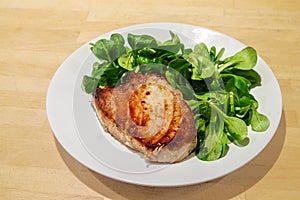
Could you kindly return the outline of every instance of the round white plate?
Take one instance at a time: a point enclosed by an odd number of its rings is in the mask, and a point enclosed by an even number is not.
[[[279,85],[273,73],[266,63],[259,57],[255,70],[258,71],[262,78],[262,86],[252,90],[252,93],[259,102],[259,111],[267,115],[271,123],[269,129],[263,133],[256,133],[249,130],[250,143],[245,147],[238,147],[230,144],[230,149],[225,157],[218,160],[209,162],[201,161],[195,157],[191,157],[182,162],[174,164],[153,164],[145,162],[141,155],[130,150],[110,137],[110,135],[104,132],[90,104],[91,96],[86,94],[82,91],[80,86],[83,75],[90,74],[92,63],[97,60],[92,54],[88,43],[78,49],[66,59],[56,72],[49,86],[47,97],[47,112],[50,125],[57,139],[67,152],[84,165],[94,171],[111,178],[130,183],[151,186],[178,186],[194,184],[208,181],[225,175],[241,167],[251,160],[263,150],[273,137],[277,129],[281,117],[282,107],[282,99]],[[225,47],[225,52],[224,57],[230,56],[246,46],[242,43],[228,36],[221,33],[192,25],[172,23],[151,23],[132,26],[112,31],[89,41],[93,43],[102,38],[109,38],[111,34],[118,32],[126,38],[128,33],[139,34],[148,34],[153,36],[162,41],[169,39],[169,32],[170,30],[177,34],[186,47],[192,47],[197,43],[202,42],[206,43],[208,47],[214,46],[218,49]]]

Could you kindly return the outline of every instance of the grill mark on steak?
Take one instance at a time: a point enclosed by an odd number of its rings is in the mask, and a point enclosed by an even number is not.
[[[113,122],[114,122],[113,115],[111,107],[111,99],[113,91],[113,88],[110,88],[106,87],[104,88],[97,88],[93,93],[95,103],[97,111],[101,111],[102,114]]]
[[[147,94],[150,94],[150,92],[144,90],[147,90],[146,85],[142,85],[139,89],[134,91],[130,98],[129,102],[129,106],[130,116],[134,123],[139,126],[145,126],[149,125],[151,119],[150,116],[149,111],[152,109],[150,103],[144,100],[141,100],[137,97],[141,96],[141,99],[145,99]]]

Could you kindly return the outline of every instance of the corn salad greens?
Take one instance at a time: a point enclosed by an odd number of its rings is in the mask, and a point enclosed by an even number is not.
[[[256,65],[257,61],[257,55],[255,50],[251,47],[246,47],[232,56],[222,59],[225,49],[223,48],[218,51],[214,46],[208,48],[206,44],[202,43],[195,45],[193,49],[185,47],[177,35],[170,31],[170,39],[166,41],[162,42],[149,35],[141,35],[127,34],[127,41],[130,46],[125,46],[125,39],[118,33],[112,34],[109,39],[100,39],[95,43],[91,43],[91,51],[99,60],[99,62],[95,62],[90,76],[84,75],[82,82],[82,88],[86,93],[90,94],[99,86],[115,87],[127,71],[138,71],[142,73],[159,73],[165,76],[170,84],[181,91],[186,101],[194,112],[198,136],[198,143],[195,151],[196,155],[199,159],[209,161],[218,159],[226,155],[231,143],[240,146],[244,146],[249,143],[248,134],[248,127],[257,132],[263,132],[267,130],[270,124],[268,118],[258,111],[259,103],[250,92],[252,88],[261,85],[261,76],[253,69]],[[175,70],[181,74],[171,73]]]

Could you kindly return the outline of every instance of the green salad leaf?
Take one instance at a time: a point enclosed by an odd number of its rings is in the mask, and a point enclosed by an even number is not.
[[[155,38],[149,35],[140,35],[128,34],[128,42],[131,48],[131,49],[135,50],[133,49],[151,48],[156,48],[158,46],[157,42]]]
[[[109,40],[105,39],[101,39],[96,42],[95,44],[91,43],[91,50],[95,56],[96,56],[101,60],[111,62],[117,58],[125,53],[126,53],[126,49],[124,45],[124,38],[119,34],[118,33],[111,35],[111,36]]]
[[[234,55],[225,59],[223,62],[223,64],[219,66],[219,72],[220,72],[229,67],[232,67],[236,69],[247,70],[249,70],[255,67],[257,60],[257,54],[254,48],[250,47],[247,47],[238,52]]]
[[[267,116],[258,111],[259,103],[251,93],[252,89],[261,85],[261,78],[258,72],[254,69],[257,62],[257,52],[251,47],[246,47],[237,52],[233,55],[223,59],[225,48],[218,49],[214,46],[208,47],[205,43],[201,42],[197,44],[192,48],[186,48],[177,35],[170,30],[170,39],[165,41],[160,41],[150,35],[141,34],[137,35],[129,33],[126,41],[122,35],[118,33],[112,34],[109,39],[100,39],[95,43],[91,43],[91,52],[100,60],[94,63],[91,74],[83,76],[82,83],[82,90],[90,95],[97,87],[115,87],[124,75],[130,71],[140,72],[145,74],[156,73],[163,75],[170,84],[181,91],[185,100],[193,112],[196,124],[198,144],[194,152],[197,157],[202,160],[210,161],[219,159],[226,155],[231,144],[243,147],[249,143],[248,131],[248,127],[257,132],[264,132],[269,128],[270,122]]]

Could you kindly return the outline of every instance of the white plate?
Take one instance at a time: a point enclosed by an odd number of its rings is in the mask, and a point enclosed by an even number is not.
[[[88,42],[70,55],[59,68],[55,74],[49,86],[47,97],[47,112],[50,125],[57,139],[67,152],[84,165],[94,171],[111,178],[130,183],[151,186],[178,186],[194,184],[208,181],[225,175],[241,167],[251,160],[261,152],[271,140],[277,129],[281,117],[282,107],[282,99],[280,89],[277,80],[268,65],[259,57],[255,70],[259,72],[262,78],[262,86],[255,88],[252,92],[260,104],[259,110],[268,116],[271,122],[269,129],[263,133],[257,133],[249,131],[250,143],[245,147],[239,147],[231,145],[228,153],[225,157],[218,160],[209,162],[201,161],[195,157],[190,158],[182,162],[175,164],[149,164],[137,153],[131,151],[113,139],[106,133],[102,129],[90,105],[90,96],[82,92],[80,86],[83,75],[90,73],[91,67],[95,59],[91,53]],[[218,49],[225,47],[226,49],[224,57],[229,56],[242,49],[245,45],[238,41],[221,33],[192,25],[172,23],[152,23],[136,25],[116,30],[100,36],[90,42],[95,42],[101,38],[109,38],[111,34],[117,32],[121,34],[126,38],[128,33],[141,34],[149,34],[163,41],[169,38],[169,29],[178,34],[185,47],[193,47],[196,43],[204,42],[209,46],[215,45]]]

